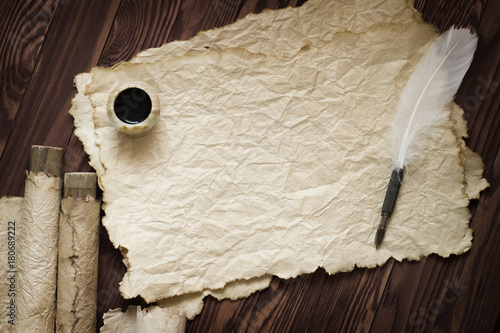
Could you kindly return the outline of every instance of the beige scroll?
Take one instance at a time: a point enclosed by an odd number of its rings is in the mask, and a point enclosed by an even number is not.
[[[64,179],[64,194],[61,203],[61,209],[59,231],[59,245],[57,295],[56,332],[90,333],[96,331],[96,309],[97,287],[100,208],[100,200],[96,200],[96,188],[97,178],[95,173],[66,173]]]
[[[59,216],[62,160],[63,150],[60,148],[33,146],[31,152],[30,170],[27,174],[22,219],[22,230],[19,235],[18,288],[17,302],[18,322],[16,326],[16,332],[54,332],[56,279],[57,267],[57,245]]]
[[[23,198],[17,197],[5,197],[0,199],[0,258],[1,262],[0,281],[0,313],[1,317],[0,322],[0,332],[13,332],[17,323],[16,316],[16,299],[17,259],[18,245],[17,241],[20,228],[20,222],[22,214],[22,206]]]

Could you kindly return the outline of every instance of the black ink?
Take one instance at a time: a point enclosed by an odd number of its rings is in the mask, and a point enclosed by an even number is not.
[[[127,124],[138,124],[147,119],[151,112],[152,106],[152,102],[150,96],[142,89],[133,87],[126,89],[119,93],[114,103],[114,110],[117,117],[123,122]]]

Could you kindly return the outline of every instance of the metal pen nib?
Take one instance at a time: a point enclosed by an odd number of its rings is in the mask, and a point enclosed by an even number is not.
[[[378,249],[382,242],[385,234],[385,230],[390,217],[393,213],[396,202],[401,184],[404,175],[403,169],[394,169],[391,175],[383,205],[382,206],[381,219],[378,226],[375,237],[375,247]]]

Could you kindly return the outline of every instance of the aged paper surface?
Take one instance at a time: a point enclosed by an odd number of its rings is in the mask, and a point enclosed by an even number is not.
[[[383,264],[388,258],[416,260],[432,253],[447,256],[467,251],[471,247],[472,231],[468,227],[468,197],[465,191],[464,164],[468,165],[467,188],[481,190],[487,183],[481,178],[482,166],[478,163],[467,164],[469,152],[461,146],[456,120],[439,129],[439,137],[427,141],[424,157],[408,168],[397,205],[382,247],[375,251],[373,240],[391,168],[390,129],[401,91],[422,56],[437,36],[435,28],[422,22],[418,14],[404,0],[331,2],[310,0],[301,7],[250,15],[230,26],[201,33],[190,41],[170,43],[160,48],[144,51],[128,63],[122,63],[110,69],[96,68],[89,74],[80,74],[75,81],[78,91],[70,113],[75,117],[76,133],[83,143],[103,189],[106,216],[103,221],[115,246],[122,248],[128,270],[120,289],[126,298],[140,295],[150,302],[169,297],[221,289],[233,280],[244,286],[246,281],[266,274],[287,278],[315,271],[319,265],[330,273]],[[106,100],[115,86],[129,81],[142,81],[157,88],[162,108],[159,121],[147,135],[138,138],[124,135],[111,125],[106,115]]]
[[[96,314],[99,240],[100,201],[88,196],[86,200],[68,197],[61,199],[61,210],[59,228],[59,249],[58,264],[56,328],[56,332],[95,332],[96,326]]]
[[[484,165],[480,155],[476,154],[466,146],[464,139],[468,137],[466,120],[463,117],[464,111],[454,103],[451,106],[450,120],[451,119],[454,126],[454,131],[457,136],[457,141],[460,148],[462,163],[464,167],[465,180],[465,184],[464,188],[465,192],[470,199],[479,199],[480,192],[489,186],[488,181],[483,176]]]
[[[103,315],[104,325],[99,332],[104,333],[113,333],[117,332],[124,333],[182,333],[185,331],[186,317],[184,313],[179,311],[167,308],[151,307],[141,310],[140,306],[129,306],[126,312],[123,312],[119,309],[111,310]]]
[[[210,295],[219,300],[226,299],[236,300],[236,299],[250,296],[254,292],[267,288],[271,282],[272,276],[268,275],[267,275],[247,280],[238,280],[227,283],[223,288],[214,290],[206,289],[200,292],[190,293],[181,295],[160,300],[156,303],[162,308],[166,307],[172,309],[185,312],[188,319],[192,319],[202,311],[203,307],[203,298]]]
[[[29,172],[27,176],[25,190],[25,199],[23,203],[22,229],[19,235],[18,285],[17,302],[18,322],[16,326],[16,332],[54,332],[55,316],[55,295],[56,289],[58,225],[59,219],[61,179],[57,177],[49,176],[43,173]]]
[[[16,295],[18,288],[16,281],[17,275],[18,246],[18,240],[20,229],[20,223],[22,215],[22,210],[23,198],[17,197],[4,197],[0,199],[0,257],[2,261],[0,275],[0,304],[1,308],[0,313],[1,317],[0,322],[0,332],[14,332],[17,323],[16,304]]]

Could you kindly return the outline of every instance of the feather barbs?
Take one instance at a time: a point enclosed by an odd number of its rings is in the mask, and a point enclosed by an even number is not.
[[[470,65],[477,45],[477,37],[467,29],[450,28],[437,39],[426,53],[410,78],[402,93],[396,112],[392,128],[393,134],[393,156],[394,168],[402,169],[418,155],[421,147],[420,141],[433,133],[434,126],[446,120],[448,116],[445,107],[452,100],[458,89],[462,80]]]

